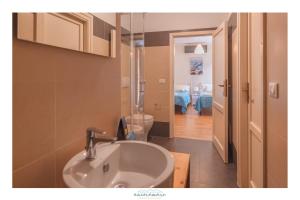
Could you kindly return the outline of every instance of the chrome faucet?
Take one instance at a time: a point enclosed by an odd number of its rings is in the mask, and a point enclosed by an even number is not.
[[[104,131],[93,127],[87,129],[86,138],[86,144],[85,148],[86,152],[86,159],[95,159],[96,157],[96,149],[95,147],[96,143],[101,141],[104,142],[113,142],[117,141],[117,137],[107,136],[107,132]]]

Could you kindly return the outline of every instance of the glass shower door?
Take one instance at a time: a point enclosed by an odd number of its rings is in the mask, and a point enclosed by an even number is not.
[[[144,130],[144,86],[145,82],[144,77],[144,13],[130,13],[128,14],[122,14],[121,17],[122,33],[122,42],[126,40],[130,46],[129,57],[127,64],[129,64],[130,94],[130,114],[126,118],[128,125],[129,132],[134,132],[137,140],[142,140],[147,141]],[[120,55],[125,57],[126,55]]]

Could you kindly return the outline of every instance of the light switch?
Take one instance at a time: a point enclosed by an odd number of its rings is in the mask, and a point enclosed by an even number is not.
[[[278,93],[280,92],[278,92],[279,86],[280,85],[276,82],[269,82],[269,96],[274,98],[278,98],[279,97]]]
[[[166,79],[162,78],[160,79],[159,80],[160,85],[161,84],[165,84],[166,83]]]

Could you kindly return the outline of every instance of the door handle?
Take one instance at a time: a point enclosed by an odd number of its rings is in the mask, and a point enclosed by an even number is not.
[[[244,87],[243,85],[242,91],[245,92],[246,92],[247,103],[251,102],[250,99],[250,85],[248,81],[245,85]]]
[[[226,78],[223,82],[223,84],[218,84],[219,87],[223,87],[224,88],[223,91],[223,96],[226,97],[227,97],[227,86],[228,88],[227,84],[228,86]]]

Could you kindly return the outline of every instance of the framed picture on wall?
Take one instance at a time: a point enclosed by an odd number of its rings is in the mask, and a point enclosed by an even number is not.
[[[203,73],[203,58],[201,57],[193,57],[191,58],[190,59],[190,75],[199,75]]]

